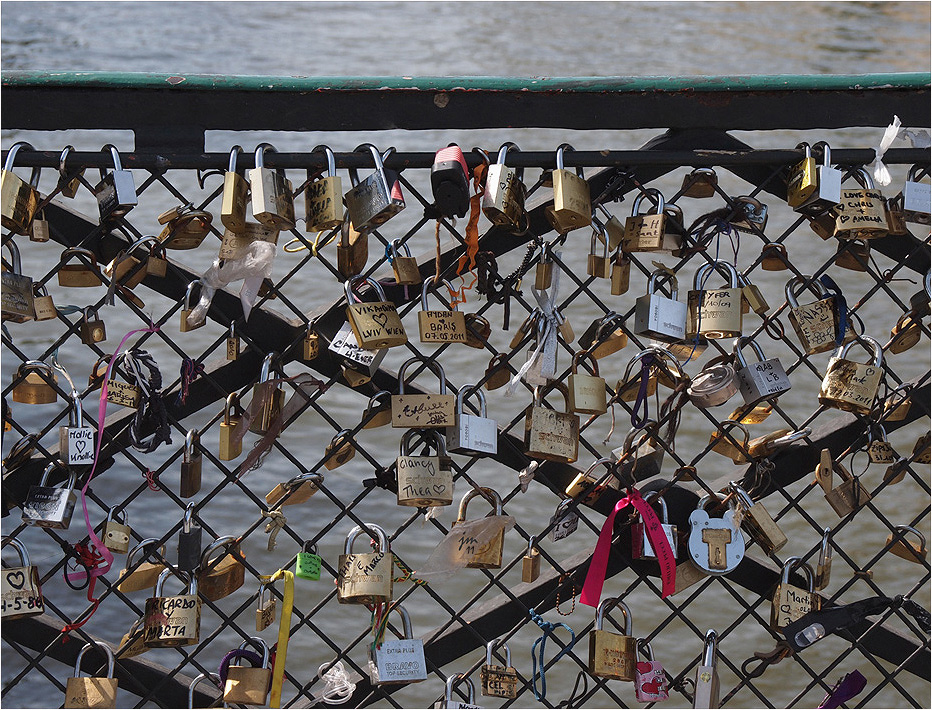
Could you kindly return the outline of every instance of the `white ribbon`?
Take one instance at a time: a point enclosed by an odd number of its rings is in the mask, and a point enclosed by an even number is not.
[[[909,140],[913,148],[925,149],[929,148],[931,143],[929,132],[921,129],[902,129],[900,119],[894,114],[893,121],[885,130],[879,145],[875,150],[875,160],[873,164],[873,178],[880,186],[888,186],[892,180],[889,172],[882,159],[887,151],[896,140]]]
[[[243,284],[239,293],[245,318],[247,322],[253,305],[256,301],[264,278],[270,277],[277,247],[271,243],[258,240],[251,243],[243,249],[239,259],[225,259],[221,266],[219,256],[201,277],[201,286],[200,299],[187,318],[188,325],[193,327],[204,320],[216,290],[238,280],[243,280]]]

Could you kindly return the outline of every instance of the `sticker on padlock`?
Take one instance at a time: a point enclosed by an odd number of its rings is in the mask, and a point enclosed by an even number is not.
[[[369,667],[371,680],[377,685],[398,685],[421,682],[427,679],[427,669],[424,655],[423,640],[414,638],[410,617],[405,609],[396,602],[386,613],[386,617],[392,611],[396,611],[401,615],[403,622],[403,638],[384,640],[369,650]]]

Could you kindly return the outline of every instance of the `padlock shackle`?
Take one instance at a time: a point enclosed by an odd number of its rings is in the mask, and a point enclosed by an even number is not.
[[[542,398],[552,389],[558,390],[564,397],[565,408],[564,412],[569,412],[569,392],[567,387],[561,382],[554,380],[546,385],[541,386],[536,384],[534,387],[532,404],[536,406],[542,406]]]
[[[667,503],[659,491],[654,491],[647,494],[644,498],[645,502],[652,506],[655,503],[659,504],[661,511],[659,518],[661,524],[669,524]]]
[[[225,401],[223,423],[229,427],[231,424],[231,416],[233,411],[243,412],[238,393],[232,392],[227,397]]]
[[[147,538],[142,540],[128,552],[126,563],[126,570],[130,569],[133,565],[134,556],[140,551],[145,552],[145,548],[152,545],[156,545],[160,544],[159,550],[159,554],[163,559],[165,555],[165,545],[157,538]],[[144,556],[148,558],[148,553]],[[194,505],[192,503],[188,505]]]
[[[185,463],[189,463],[194,458],[196,445],[199,441],[200,437],[196,429],[191,429],[186,433],[183,455],[183,459]]]
[[[115,663],[115,657],[109,645],[95,641],[91,641],[83,646],[77,655],[74,670],[74,677],[79,679],[81,671],[81,664],[84,654],[89,650],[96,648],[104,652],[107,657],[107,673],[106,678],[111,679],[113,678]]]
[[[301,552],[304,552],[317,555],[317,547],[316,543],[313,543],[309,540],[305,540],[302,544]],[[310,549],[307,548],[310,546]]]
[[[479,399],[479,416],[482,418],[487,418],[487,401],[482,389],[476,385],[469,386],[465,385],[457,392],[456,401],[456,412],[457,416],[462,415],[465,400],[474,395]]]
[[[831,167],[831,150],[829,144],[824,141],[819,141],[813,144],[812,149],[815,152],[821,150],[822,154],[822,167]]]
[[[336,447],[340,444],[345,443],[352,443],[348,437],[352,436],[352,430],[345,428],[337,432],[334,436],[331,441],[331,446]]]
[[[718,637],[717,632],[713,629],[709,629],[706,633],[703,644],[703,649],[701,663],[702,666],[713,667],[717,666],[717,655]]]
[[[894,525],[893,532],[894,539],[899,536],[905,540],[905,533],[912,533],[917,536],[920,542],[919,552],[921,553],[926,550],[927,541],[923,533],[916,528],[905,524]]]
[[[182,531],[187,534],[191,532],[195,511],[195,505],[193,501],[191,501],[186,504],[182,522]]]
[[[752,338],[748,336],[743,336],[735,339],[733,349],[733,355],[740,368],[744,369],[748,367],[748,363],[744,357],[742,352],[742,348],[749,344],[757,356],[758,361],[763,362],[766,358],[760,345]]]
[[[750,494],[736,481],[730,481],[728,485],[728,489],[732,493],[741,501],[742,505],[746,508],[746,512],[754,506],[754,502]]]
[[[258,381],[260,383],[269,381],[271,373],[272,363],[279,357],[278,353],[273,351],[266,354],[263,360],[260,371],[260,376]]]
[[[823,533],[820,547],[819,560],[819,564],[822,568],[829,563],[833,556],[833,549],[831,545],[832,529],[829,527],[825,527]]]
[[[799,568],[807,580],[809,594],[815,592],[815,575],[810,565],[804,562],[801,557],[795,556],[791,556],[786,559],[782,568],[780,583],[782,585],[790,585],[789,576],[793,570]]]
[[[69,413],[69,426],[76,428],[83,428],[83,408],[80,396],[76,389],[72,389],[70,393],[69,398],[71,403]]]
[[[536,535],[530,535],[528,542],[528,555],[532,552],[535,546],[537,537]]]
[[[196,686],[202,681],[208,679],[212,682],[217,689],[222,689],[222,684],[218,674],[210,672],[211,673],[201,673],[192,680],[189,686],[188,697],[188,708],[194,708],[194,694]]]
[[[452,693],[454,685],[459,681],[463,681],[468,685],[467,704],[473,705],[475,701],[475,687],[473,682],[466,674],[458,673],[447,677],[445,685],[444,707],[448,708],[452,699]]]
[[[45,487],[47,484],[49,476],[52,470],[59,467],[65,467],[68,472],[68,477],[64,483],[64,487],[60,484],[52,487],[57,488],[62,487],[69,490],[74,490],[76,483],[76,474],[73,469],[64,465],[61,461],[53,461],[47,465],[40,480],[39,487]]]
[[[592,370],[595,377],[600,377],[598,361],[595,357],[591,349],[589,350],[581,350],[574,353],[572,363],[572,374],[576,374],[580,360],[587,359],[592,363]]]
[[[720,260],[714,260],[711,262],[707,262],[703,264],[698,268],[694,277],[693,290],[698,291],[702,291],[706,290],[703,284],[707,277],[713,271],[717,272],[721,275],[727,275],[729,283],[728,288],[736,288],[740,287],[740,277],[738,272],[734,265],[729,262]]]
[[[400,238],[396,238],[391,241],[389,245],[389,252],[392,261],[399,256],[399,249],[403,249],[406,257],[411,257],[411,252],[407,242],[402,242]],[[444,283],[449,283],[445,279]],[[431,276],[432,279],[436,277]]]
[[[101,148],[101,152],[109,152],[112,159],[114,172],[123,170],[122,164],[118,150],[114,145],[108,143]],[[99,170],[100,178],[104,178],[106,174],[105,170],[102,166]]]
[[[232,173],[236,173],[236,167],[237,159],[239,154],[243,153],[243,147],[237,144],[233,145],[230,151],[228,167],[227,172]]]
[[[247,650],[246,646],[251,645],[260,651],[262,656],[261,668],[269,668],[270,653],[270,649],[266,642],[260,637],[251,636],[238,646],[238,650]]]
[[[30,143],[23,141],[18,141],[11,146],[9,150],[3,166],[3,170],[12,172],[16,155],[23,147],[29,151],[35,151],[35,148]]]
[[[389,396],[389,402],[392,394],[389,390],[380,390],[371,396],[365,410],[364,410],[362,419],[365,419],[367,414],[371,412],[373,408],[379,406],[379,400]]]
[[[24,543],[20,540],[11,536],[5,536],[0,537],[0,549],[9,544],[16,550],[20,559],[20,566],[25,567],[30,566],[30,563],[27,549]]]
[[[127,517],[123,505],[118,505],[110,508],[107,515],[106,522],[114,521],[125,526]],[[118,519],[116,515],[119,510],[122,516]]]
[[[624,636],[632,636],[632,629],[633,625],[631,612],[627,605],[621,599],[621,597],[614,597],[603,600],[598,606],[596,610],[595,621],[595,630],[603,630],[603,624],[604,618],[608,611],[615,607],[619,608],[623,615],[624,619]]]
[[[851,177],[859,184],[862,189],[869,190],[876,189],[873,179],[868,170],[865,167],[861,166],[850,171],[847,177]]]
[[[817,279],[809,275],[803,275],[790,278],[785,285],[785,294],[788,305],[793,308],[798,308],[799,305],[797,297],[802,291],[807,289],[815,293],[820,300],[827,299],[830,295],[825,286]]]
[[[186,310],[192,310],[190,303],[193,292],[195,285],[201,286],[202,282],[198,278],[190,282],[187,286],[183,302],[183,308]]]
[[[190,577],[184,572],[168,565],[159,575],[155,585],[154,597],[163,597],[163,589],[165,581],[172,575],[179,577],[183,582],[187,581],[187,595],[197,595],[197,576],[192,574]]]
[[[594,256],[598,237],[601,234],[603,238],[602,243],[602,259],[609,259],[609,240],[606,228],[597,222],[594,222],[592,226],[592,233],[590,239],[590,254]]]
[[[334,151],[329,146],[321,144],[314,147],[311,153],[316,153],[322,151],[324,152],[327,160],[326,177],[332,177],[336,175],[336,163]]]
[[[154,246],[150,248],[150,254],[155,246],[157,246],[164,248],[161,242],[154,236],[149,236],[144,236],[132,241],[126,249],[124,253],[129,254],[136,250],[135,249],[144,244],[150,243]]]
[[[744,433],[743,447],[747,450],[750,440],[750,434],[748,428],[741,421],[729,419],[722,422],[720,422],[717,429],[721,433],[720,440],[724,440],[725,433],[732,428],[737,427]],[[706,496],[707,499],[710,496]]]
[[[399,389],[398,395],[404,395],[405,373],[410,365],[423,362],[426,368],[438,376],[440,383],[440,388],[439,392],[441,395],[446,394],[446,380],[444,371],[440,363],[435,360],[430,360],[424,361],[417,357],[412,357],[403,363],[400,368],[398,373]]]
[[[429,311],[427,299],[431,285],[435,283],[436,279],[436,275],[432,275],[423,280],[421,295],[421,311]],[[447,287],[450,292],[456,292],[452,285],[447,279],[443,279],[442,282]],[[452,312],[457,311],[457,306],[454,304],[452,309],[448,309]]]
[[[278,152],[276,148],[271,144],[266,142],[262,142],[256,146],[254,154],[254,167],[258,169],[265,168],[264,155],[266,151],[273,152]]]
[[[647,294],[652,296],[656,291],[658,278],[666,278],[670,283],[671,293],[670,300],[677,300],[678,294],[678,282],[675,274],[665,269],[657,269],[650,274],[648,283]]]
[[[646,197],[652,202],[654,206],[648,210],[647,214],[663,214],[666,203],[664,197],[659,189],[651,187],[641,190],[634,200],[632,207],[632,217],[637,217],[640,213],[639,211],[642,200]]]
[[[636,642],[636,646],[637,650],[641,651],[645,657],[649,662],[654,662],[654,657],[651,645],[646,639],[642,638],[638,638]]]
[[[556,170],[564,170],[564,151],[571,151],[575,152],[575,148],[568,143],[563,143],[558,146],[556,153]],[[582,166],[576,166],[575,173],[579,178],[584,178],[584,174]]]
[[[372,538],[363,528],[360,524],[355,526],[347,533],[344,546],[344,554],[347,555],[353,554],[352,547],[355,539],[361,535],[366,535],[377,543],[377,550],[385,554],[390,554],[390,545],[388,537],[383,528],[377,525],[369,523],[364,524],[375,533],[376,538]]]
[[[22,275],[21,253],[16,242],[11,239],[2,245],[9,250],[11,257],[11,263],[12,273],[16,275]]]
[[[17,369],[17,377],[25,377],[27,373],[34,371],[43,372],[47,374],[50,384],[55,382],[55,374],[51,366],[46,362],[39,360],[29,360],[21,364]]]
[[[871,336],[863,335],[857,337],[849,343],[844,344],[833,352],[833,357],[839,359],[845,359],[848,352],[854,344],[859,344],[874,355],[872,365],[876,368],[881,368],[883,361],[883,349],[879,342]]]
[[[59,268],[63,266],[75,256],[83,256],[90,261],[91,265],[96,266],[97,262],[95,254],[88,249],[80,247],[69,247],[63,251],[60,260]]]
[[[389,608],[389,614],[393,611],[397,612],[402,616],[403,639],[414,639],[413,632],[413,628],[410,616],[404,607],[397,603]]]
[[[390,187],[388,184],[382,156],[376,146],[370,143],[364,143],[357,146],[353,152],[369,152],[373,159],[374,168],[376,173],[380,175],[381,181],[383,185],[385,195],[390,195]],[[356,168],[349,168],[348,170],[352,186],[355,186],[359,184],[358,172]],[[390,152],[386,151],[386,157]]]
[[[493,666],[492,657],[494,649],[500,645],[505,648],[506,668],[510,668],[512,665],[510,649],[503,639],[499,638],[496,638],[486,644],[486,666]]]
[[[386,299],[384,291],[379,283],[374,279],[370,277],[365,277],[361,275],[357,275],[347,279],[344,285],[344,289],[347,301],[347,305],[352,305],[354,302],[355,287],[357,283],[362,282],[368,283],[374,289],[377,296],[380,301],[385,301]]]
[[[812,157],[812,150],[810,144],[806,142],[801,142],[796,145],[795,150],[804,149],[805,154],[803,159],[805,160]]]
[[[230,535],[226,535],[219,537],[205,547],[201,554],[199,562],[199,566],[202,571],[206,571],[211,568],[214,564],[225,556],[225,554],[216,559],[210,559],[211,553],[218,549],[223,549],[226,553],[231,554],[235,557],[241,557],[240,540],[236,536]]]
[[[68,154],[75,150],[74,146],[68,143],[61,152],[59,162],[59,172],[62,178],[69,177],[65,167],[66,162]]]
[[[462,522],[466,520],[466,512],[469,502],[477,496],[481,496],[493,506],[495,516],[503,516],[503,504],[500,495],[493,489],[487,487],[471,488],[464,496],[459,503],[457,519],[457,522]]]

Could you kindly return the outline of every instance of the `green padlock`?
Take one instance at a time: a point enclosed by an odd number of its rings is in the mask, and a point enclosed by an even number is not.
[[[298,553],[296,565],[296,576],[303,579],[312,580],[319,580],[320,578],[322,559],[317,553],[317,547],[309,542],[305,542],[302,548],[302,551]],[[310,546],[310,551],[307,550]]]

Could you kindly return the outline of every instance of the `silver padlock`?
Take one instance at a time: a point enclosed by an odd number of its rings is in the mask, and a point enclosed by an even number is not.
[[[841,200],[841,184],[843,175],[842,171],[831,166],[831,150],[827,142],[821,141],[814,144],[811,150],[816,152],[821,146],[822,152],[822,165],[815,166],[816,170],[815,175],[811,176],[811,182],[815,183],[814,189],[795,204],[789,204],[795,211],[810,216],[815,216],[837,205]]]
[[[493,419],[487,417],[486,399],[482,390],[475,386],[463,386],[456,396],[456,424],[446,430],[447,450],[451,453],[463,453],[496,455],[498,448],[498,433],[497,422]],[[479,403],[479,415],[468,414],[463,407],[465,399],[474,395],[478,397]]]
[[[353,227],[358,232],[367,232],[381,225],[406,207],[399,182],[390,179],[384,167],[383,157],[375,146],[369,143],[365,143],[356,147],[355,152],[369,152],[373,159],[375,171],[360,183],[356,168],[349,168],[349,174],[352,186],[344,196],[346,209]],[[392,149],[388,149],[385,156],[389,155]]]
[[[735,339],[733,351],[737,366],[737,375],[738,387],[746,405],[752,406],[763,400],[770,400],[775,399],[791,389],[791,384],[779,359],[766,359],[761,347],[752,339],[743,337]],[[742,353],[742,347],[749,344],[756,354],[758,361],[749,365]]]
[[[446,678],[444,700],[435,704],[434,708],[445,708],[451,710],[464,710],[479,709],[482,707],[475,704],[475,687],[472,680],[464,674],[455,674]],[[453,688],[457,681],[464,681],[468,686],[467,702],[454,701],[452,696]]]
[[[565,538],[575,532],[578,527],[579,518],[575,510],[567,510],[573,503],[573,498],[564,498],[558,505],[554,514],[550,519],[550,523],[553,527],[550,533],[551,540],[555,542]]]
[[[63,487],[47,485],[49,475],[53,469],[61,464],[52,461],[45,469],[38,486],[31,486],[28,493],[22,509],[22,519],[25,524],[34,526],[58,529],[68,529],[70,524],[76,502],[74,490],[76,483],[76,475],[73,469],[68,468],[68,477]]]
[[[60,454],[65,462],[70,466],[79,465],[92,465],[94,461],[94,428],[84,426],[83,409],[79,393],[73,389],[70,396],[71,404],[69,412],[69,425],[60,427],[60,440],[59,444]]]
[[[930,213],[932,213],[932,183],[919,181],[923,176],[928,177],[930,172],[924,167],[914,164],[909,170],[902,194],[905,221],[926,225],[930,225]]]
[[[128,214],[138,203],[138,199],[132,172],[123,169],[117,148],[111,144],[106,144],[101,150],[105,152],[109,151],[112,157],[114,168],[112,172],[106,172],[104,168],[100,168],[100,181],[94,189],[98,204],[101,222]]]
[[[696,671],[695,688],[693,708],[715,709],[719,707],[719,680],[717,672],[717,643],[718,637],[715,630],[711,629],[706,632],[701,661]]]
[[[11,257],[11,270],[0,273],[0,283],[2,283],[2,319],[20,323],[35,319],[35,297],[32,278],[22,274],[21,257],[19,249],[14,240],[10,239],[2,245],[9,250]]]
[[[388,352],[388,348],[376,349],[365,349],[360,347],[349,322],[344,322],[333,338],[328,346],[329,350],[339,356],[345,368],[356,371],[370,378],[377,372],[383,359]]]
[[[655,559],[657,556],[650,541],[646,525],[643,519],[631,526],[632,554],[635,559]],[[667,506],[665,500],[655,491],[644,497],[645,502],[651,505],[659,503],[661,512],[659,517],[660,525],[673,553],[675,559],[677,552],[677,529],[675,525],[669,524]]]
[[[678,292],[677,278],[671,272],[659,269],[651,273],[646,294],[638,298],[635,305],[635,321],[633,330],[635,334],[642,335],[665,342],[672,342],[683,340],[686,334],[687,304],[677,300]],[[665,277],[670,281],[671,295],[668,299],[656,291],[658,277]]]
[[[403,628],[403,638],[383,640],[381,645],[369,650],[369,669],[372,682],[378,685],[397,685],[421,682],[427,679],[427,671],[422,640],[414,638],[409,613],[401,606],[395,603],[389,611],[396,611],[402,616]]]
[[[689,516],[690,531],[688,539],[688,547],[690,556],[695,565],[710,575],[717,576],[728,574],[736,568],[745,555],[745,541],[735,520],[735,508],[731,503],[722,518],[711,518],[705,508],[713,498],[705,495],[699,502],[697,507]]]

